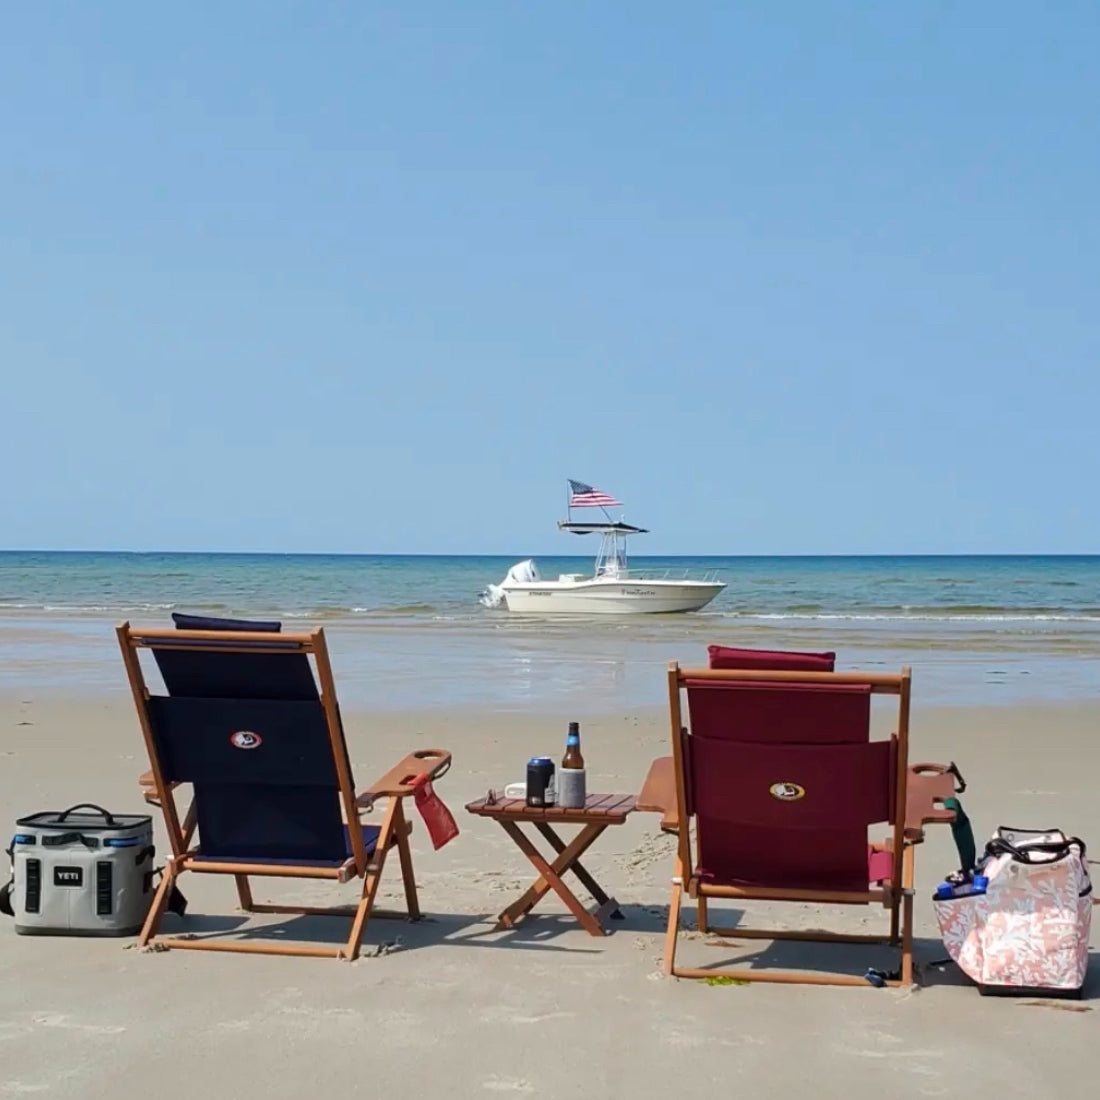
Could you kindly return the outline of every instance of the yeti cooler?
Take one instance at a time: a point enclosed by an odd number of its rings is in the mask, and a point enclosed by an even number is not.
[[[17,933],[27,935],[86,935],[117,936],[136,934],[145,919],[152,896],[154,846],[150,816],[113,815],[93,804],[82,804],[61,812],[43,812],[18,819],[11,849],[13,868],[10,903]]]

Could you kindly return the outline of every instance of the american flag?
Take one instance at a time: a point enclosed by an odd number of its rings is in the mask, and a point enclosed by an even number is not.
[[[621,502],[610,495],[581,482],[569,479],[571,494],[569,507],[606,507],[621,506]]]

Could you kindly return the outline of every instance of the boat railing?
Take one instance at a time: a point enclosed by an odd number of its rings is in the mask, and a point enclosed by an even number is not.
[[[718,583],[718,570],[713,570],[704,571],[701,576],[699,571],[688,568],[680,569],[668,568],[663,570],[658,568],[630,568],[625,570],[619,570],[614,575],[625,580],[636,581],[671,580],[696,580],[708,583]]]

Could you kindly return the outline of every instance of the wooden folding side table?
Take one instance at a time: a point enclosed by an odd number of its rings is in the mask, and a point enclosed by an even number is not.
[[[468,804],[465,808],[473,814],[497,820],[539,873],[539,878],[514,902],[499,915],[497,928],[511,928],[551,891],[555,892],[591,936],[607,935],[605,923],[608,916],[622,918],[616,901],[605,892],[579,860],[608,826],[623,824],[635,807],[635,796],[616,794],[592,794],[587,797],[584,808],[529,807],[524,800],[491,795]],[[562,880],[567,871],[572,873],[596,900],[597,908],[590,912]],[[556,857],[550,863],[543,857],[521,827],[529,823],[553,847]],[[567,844],[553,827],[561,824],[581,825],[581,831]]]

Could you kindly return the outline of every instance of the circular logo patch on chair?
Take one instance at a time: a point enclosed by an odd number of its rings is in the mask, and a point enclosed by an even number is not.
[[[796,801],[802,799],[806,793],[805,789],[801,785],[791,782],[779,782],[771,785],[769,789],[769,793],[778,800],[786,802]]]
[[[232,733],[229,739],[231,745],[236,748],[248,750],[258,748],[262,743],[262,738],[257,734],[251,731],[242,730]]]

